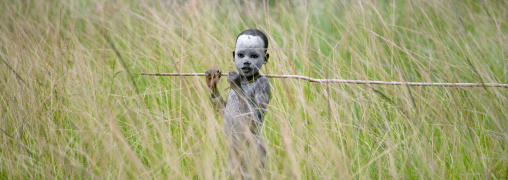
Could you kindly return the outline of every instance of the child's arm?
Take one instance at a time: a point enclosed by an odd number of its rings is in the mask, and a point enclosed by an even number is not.
[[[217,113],[222,116],[223,114],[226,103],[223,99],[217,87],[218,81],[219,83],[221,71],[219,70],[208,70],[205,72],[206,78],[206,83],[210,90],[210,98],[213,106]]]
[[[261,78],[255,88],[255,93],[254,102],[256,106],[256,115],[260,121],[261,122],[263,122],[265,113],[269,103],[271,91],[270,89],[270,85],[268,79],[264,78]]]

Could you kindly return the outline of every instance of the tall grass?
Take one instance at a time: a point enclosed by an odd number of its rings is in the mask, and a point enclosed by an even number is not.
[[[40,0],[3,1],[0,6],[0,160],[0,179],[104,178],[109,179],[226,179],[227,158],[221,118],[213,111],[203,78],[143,77],[140,72],[203,72],[208,69],[218,68],[226,72],[234,70],[231,54],[237,33],[249,28],[257,28],[269,35],[270,61],[261,71],[266,74],[294,74],[323,78],[399,81],[508,83],[508,3],[504,1],[429,0],[425,1],[290,1],[286,2],[192,1],[170,1],[74,0],[62,1]],[[272,96],[263,131],[268,147],[267,178],[278,179],[414,179],[508,179],[508,91],[504,88],[466,88],[418,87],[311,83],[297,80],[271,79]],[[115,47],[123,58],[119,59],[109,42]],[[220,88],[227,88],[227,83],[223,79]]]

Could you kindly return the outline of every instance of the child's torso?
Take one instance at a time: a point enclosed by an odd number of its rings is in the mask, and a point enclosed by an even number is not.
[[[252,109],[251,113],[256,113],[253,115],[243,113],[241,105],[238,97],[234,90],[230,89],[228,96],[224,114],[225,121],[224,124],[227,128],[232,128],[236,129],[240,124],[248,125],[254,123],[250,121],[255,121],[260,124],[263,122],[262,116],[260,116],[260,113],[264,113],[264,110],[260,111],[258,108],[250,106]],[[246,94],[247,100],[251,102],[255,102],[256,93],[260,93],[260,90],[264,89],[260,79],[267,77],[260,77],[252,82],[244,84],[242,84],[242,88]],[[245,107],[249,109],[249,106]],[[249,117],[255,117],[253,119]]]

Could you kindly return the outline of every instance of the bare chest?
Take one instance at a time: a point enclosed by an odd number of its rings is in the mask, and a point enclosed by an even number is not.
[[[233,116],[238,114],[241,113],[240,108],[241,108],[239,99],[237,95],[234,90],[231,89],[229,92],[226,105],[225,113],[228,114],[233,115]],[[249,84],[242,84],[242,88],[248,100],[253,100],[255,96],[254,85],[256,84],[252,83],[247,83]]]

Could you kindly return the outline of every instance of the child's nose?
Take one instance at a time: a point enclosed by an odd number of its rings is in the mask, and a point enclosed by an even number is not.
[[[251,61],[250,60],[246,60],[245,59],[244,64],[251,64]]]

